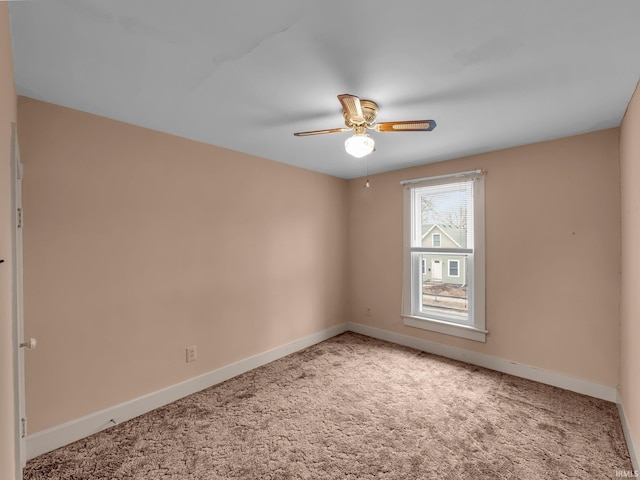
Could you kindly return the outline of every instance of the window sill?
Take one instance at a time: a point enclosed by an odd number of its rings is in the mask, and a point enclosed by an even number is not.
[[[436,332],[448,335],[455,336],[485,343],[488,331],[476,328],[472,326],[462,325],[427,318],[408,315],[403,315],[404,325],[412,327]]]

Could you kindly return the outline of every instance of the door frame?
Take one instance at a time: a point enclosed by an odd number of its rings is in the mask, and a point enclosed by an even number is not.
[[[12,276],[13,293],[12,298],[13,350],[14,380],[14,404],[15,468],[17,480],[23,480],[22,472],[26,462],[26,426],[24,370],[24,349],[20,347],[24,338],[23,289],[22,199],[22,183],[23,169],[20,160],[17,127],[16,122],[11,122],[11,156],[10,160],[11,168],[11,198]]]

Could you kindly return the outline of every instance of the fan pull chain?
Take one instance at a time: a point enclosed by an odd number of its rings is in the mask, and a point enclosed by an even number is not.
[[[364,187],[369,188],[370,188],[369,176],[368,171],[368,159],[369,158],[365,159],[366,171],[366,182],[364,186]]]

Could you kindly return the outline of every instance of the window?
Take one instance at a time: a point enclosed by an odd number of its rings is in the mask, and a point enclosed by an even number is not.
[[[403,319],[406,325],[484,342],[486,338],[485,321],[484,254],[484,174],[478,171],[402,182],[404,189],[404,235]]]
[[[449,274],[447,274],[451,277],[458,277],[460,276],[459,271],[459,260],[450,260],[448,261],[449,269]]]

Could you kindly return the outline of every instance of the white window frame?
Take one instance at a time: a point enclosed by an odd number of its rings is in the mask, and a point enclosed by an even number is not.
[[[454,278],[459,278],[460,276],[460,264],[461,264],[460,260],[454,259],[449,259],[448,262],[448,270],[447,272],[449,277]],[[454,262],[457,266],[457,272],[459,272],[455,275],[451,275],[451,266]]]
[[[435,247],[441,247],[441,234],[439,233],[433,233],[432,236],[432,246]],[[436,236],[438,240],[437,245],[436,244]]]
[[[484,172],[477,170],[456,174],[403,181],[404,197],[404,261],[402,314],[404,325],[481,342],[485,342],[487,334],[485,312],[485,267]],[[419,256],[412,256],[412,252],[428,249],[412,246],[412,223],[416,217],[413,210],[412,199],[414,189],[427,186],[440,185],[468,180],[473,181],[473,218],[474,224],[473,245],[464,252],[468,255],[466,263],[469,295],[468,310],[469,323],[462,324],[447,320],[441,317],[436,318],[420,311],[419,307],[422,282],[420,276],[415,274],[420,271],[420,263],[413,259]],[[437,253],[446,253],[447,249],[439,248]]]

